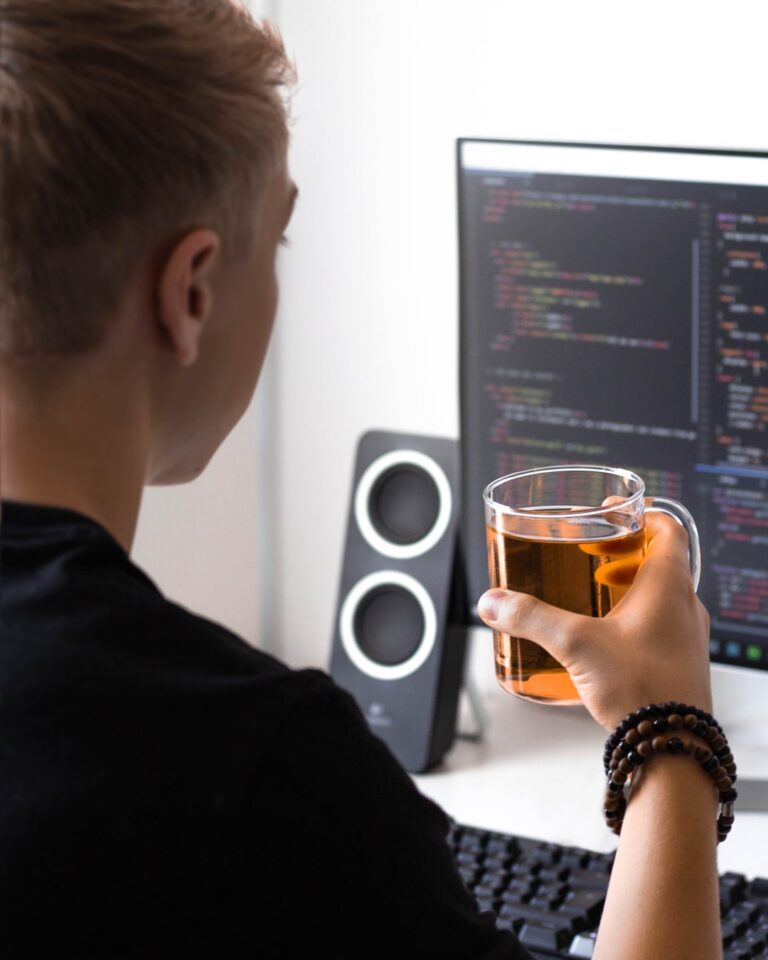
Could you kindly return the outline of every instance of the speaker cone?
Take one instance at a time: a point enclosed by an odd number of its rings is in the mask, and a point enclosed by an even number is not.
[[[451,517],[452,499],[450,486],[443,470],[432,458],[418,451],[408,450],[395,450],[382,455],[369,466],[360,479],[355,496],[355,517],[361,533],[368,543],[380,553],[393,558],[406,559],[417,557],[436,545],[447,529]]]
[[[375,678],[388,680],[401,679],[416,671],[428,658],[436,642],[437,620],[434,604],[428,592],[416,579],[399,571],[386,570],[372,573],[357,582],[347,595],[341,607],[339,627],[342,644],[351,661],[363,672]]]
[[[360,650],[374,662],[390,666],[402,663],[412,657],[420,645],[424,631],[424,617],[419,603],[410,592],[397,585],[388,585],[375,589],[362,598],[355,613],[354,630]]]
[[[373,485],[369,497],[369,514],[374,527],[381,536],[394,544],[413,544],[424,538],[434,526],[439,512],[439,492],[433,479],[425,470],[410,464],[402,464],[392,467],[382,473]]]

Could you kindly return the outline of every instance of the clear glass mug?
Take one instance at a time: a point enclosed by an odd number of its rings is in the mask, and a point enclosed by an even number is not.
[[[484,495],[490,585],[532,594],[553,605],[582,614],[600,617],[608,613],[626,593],[645,554],[645,511],[668,513],[685,527],[688,535],[692,579],[696,590],[700,573],[700,549],[697,529],[691,514],[679,502],[664,498],[646,498],[643,479],[628,470],[597,465],[569,465],[533,469],[501,477],[487,486]],[[563,706],[581,702],[565,668],[533,641],[494,631],[494,651],[497,680],[506,691],[528,700]],[[602,506],[607,497],[622,498],[609,506]]]

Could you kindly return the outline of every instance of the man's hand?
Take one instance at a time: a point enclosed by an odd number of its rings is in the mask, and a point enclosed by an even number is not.
[[[674,700],[712,710],[708,651],[709,616],[693,590],[689,564],[687,535],[679,523],[664,514],[646,513],[647,553],[626,595],[605,618],[594,618],[565,611],[526,594],[498,589],[487,591],[480,599],[479,614],[488,625],[506,634],[526,638],[538,643],[566,667],[585,706],[600,725],[611,731],[625,715],[646,704]]]

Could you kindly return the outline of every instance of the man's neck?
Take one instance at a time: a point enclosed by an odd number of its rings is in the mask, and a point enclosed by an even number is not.
[[[96,377],[79,377],[78,382],[54,389],[40,389],[22,381],[14,370],[0,369],[0,492],[4,499],[74,509],[90,517],[105,527],[126,550],[130,552],[136,529],[147,464],[148,442],[146,419],[138,415],[136,398],[115,389],[115,384]]]

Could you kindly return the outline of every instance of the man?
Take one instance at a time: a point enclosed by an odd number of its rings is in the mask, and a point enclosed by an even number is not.
[[[1,894],[0,952],[8,959],[72,945],[85,956],[304,956],[321,943],[335,956],[397,956],[406,940],[411,954],[511,956],[490,917],[480,917],[457,876],[444,841],[446,815],[420,795],[383,745],[370,735],[353,701],[318,670],[292,671],[220,628],[168,602],[128,558],[144,483],[180,483],[197,477],[250,402],[268,344],[277,301],[275,254],[297,193],[287,171],[287,125],[281,89],[292,73],[276,33],[227,0],[191,4],[182,0],[37,0],[0,4],[2,40],[2,410],[3,574],[1,858],[6,879]]]
[[[166,600],[129,558],[144,484],[183,483],[197,476],[250,403],[269,339],[277,302],[275,255],[297,194],[287,169],[287,120],[283,92],[293,75],[276,32],[230,0],[0,0],[0,482],[3,495],[0,676],[0,953],[7,959],[75,948],[81,956],[128,957],[440,957],[525,957],[515,938],[479,911],[459,877],[445,841],[448,816],[419,793],[383,743],[371,734],[352,698],[316,669],[293,671],[220,627]],[[660,522],[628,611],[600,629],[507,594],[491,623],[516,625],[571,666],[587,705],[606,724],[655,696],[709,705],[704,615],[685,580],[685,545],[671,526]],[[661,801],[672,824],[683,815],[696,882],[672,901],[677,928],[713,906],[713,844],[695,844],[714,812],[700,770],[668,770],[661,761],[627,814],[625,829],[642,848]],[[616,884],[612,956],[629,957],[620,945],[636,885]],[[659,683],[650,676],[657,651],[642,639],[662,626],[679,638]],[[616,687],[617,668],[616,631],[630,639],[631,669]],[[657,901],[675,891],[675,875],[648,896],[653,924],[664,931]],[[675,838],[659,855],[661,865],[676,862]],[[692,795],[678,811],[673,798],[687,791]]]

